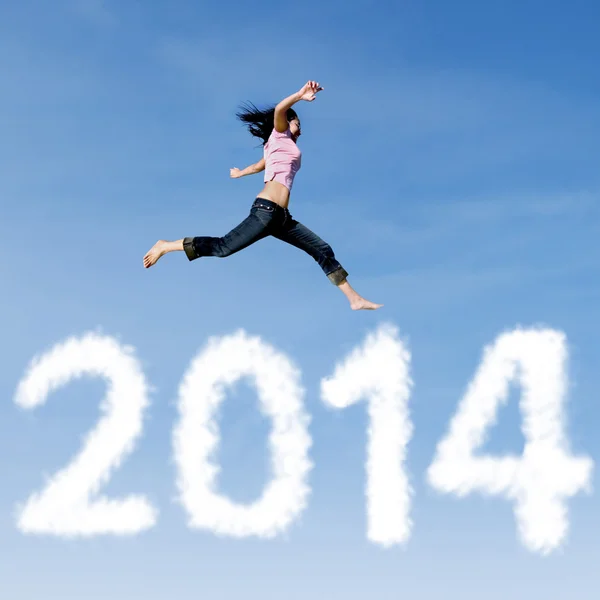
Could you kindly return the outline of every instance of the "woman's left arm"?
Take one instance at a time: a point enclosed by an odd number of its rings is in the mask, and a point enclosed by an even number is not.
[[[302,100],[310,102],[314,101],[316,94],[324,89],[318,82],[313,81],[309,81],[297,92],[291,95],[279,102],[275,109],[274,118],[274,127],[277,132],[282,133],[286,131],[288,126],[288,123],[286,115],[288,109],[298,102]]]
[[[239,178],[247,175],[259,173],[265,169],[265,159],[261,158],[258,162],[251,165],[242,170],[235,168],[230,169],[230,178]]]

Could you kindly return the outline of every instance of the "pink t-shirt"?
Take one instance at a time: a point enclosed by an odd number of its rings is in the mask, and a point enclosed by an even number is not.
[[[264,148],[265,167],[264,182],[276,181],[284,185],[291,191],[294,178],[301,165],[301,151],[291,137],[291,132],[289,128],[283,133],[278,132],[274,128]]]

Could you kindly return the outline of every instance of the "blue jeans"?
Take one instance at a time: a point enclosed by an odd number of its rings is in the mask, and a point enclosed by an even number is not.
[[[184,238],[184,251],[190,261],[203,257],[227,257],[268,236],[272,236],[290,244],[306,252],[317,262],[325,274],[334,285],[339,285],[345,281],[348,274],[336,259],[330,246],[305,226],[293,219],[288,210],[271,201],[258,197],[253,204],[248,217],[232,230],[222,237],[201,236]]]

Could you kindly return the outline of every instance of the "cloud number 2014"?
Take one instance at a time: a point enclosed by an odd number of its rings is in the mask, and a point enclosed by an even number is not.
[[[311,442],[300,371],[289,358],[258,337],[241,332],[210,340],[191,363],[180,384],[178,402],[179,417],[173,431],[173,450],[178,473],[176,485],[190,527],[239,538],[249,536],[272,537],[286,531],[308,505]],[[504,497],[513,503],[520,541],[531,551],[546,554],[562,545],[568,532],[567,499],[590,487],[593,462],[588,456],[572,456],[564,432],[564,400],[567,383],[565,335],[552,329],[517,329],[499,336],[484,352],[484,357],[427,471],[427,481],[436,491],[461,496],[474,492]],[[17,388],[15,403],[27,410],[44,404],[50,392],[81,376],[104,376],[109,386],[102,407],[104,414],[70,464],[55,474],[41,491],[31,495],[18,512],[17,525],[23,533],[81,536],[104,534],[137,534],[156,525],[158,510],[141,494],[113,501],[99,495],[100,487],[135,447],[141,434],[144,413],[148,407],[148,384],[134,352],[111,337],[89,333],[63,342],[32,362]],[[407,475],[406,456],[413,429],[409,413],[411,356],[395,325],[382,324],[336,366],[332,375],[320,381],[323,403],[340,410],[364,399],[369,417],[366,457],[367,539],[385,547],[408,542],[412,527],[410,511],[413,492]],[[254,379],[262,412],[272,420],[269,442],[272,477],[257,500],[247,506],[234,503],[215,489],[217,467],[212,457],[220,439],[214,416],[229,387],[244,375]],[[520,405],[525,446],[522,456],[474,456],[494,422],[500,405],[507,401],[509,383],[518,378],[522,389]]]

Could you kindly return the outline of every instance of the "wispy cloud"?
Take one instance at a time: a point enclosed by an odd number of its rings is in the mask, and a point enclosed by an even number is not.
[[[391,207],[384,198],[380,203],[388,207],[385,211],[373,210],[373,203],[356,198],[336,195],[323,200],[302,199],[302,209],[298,208],[299,214],[318,231],[328,234],[335,222],[335,245],[344,254],[351,253],[360,256],[383,252],[397,256],[404,268],[422,264],[435,257],[433,265],[460,257],[470,251],[469,264],[495,256],[495,264],[502,260],[506,266],[522,262],[522,252],[529,252],[532,258],[542,253],[551,258],[554,268],[571,261],[571,254],[595,239],[600,192],[583,192],[543,194],[521,193],[515,191],[513,195],[483,195],[479,197],[455,197],[441,198],[434,194],[404,198],[401,205]],[[558,234],[565,241],[562,252],[558,252],[553,241]],[[360,250],[352,243],[356,239],[362,239]],[[578,259],[577,266],[585,263]],[[442,257],[439,248],[444,248]]]
[[[459,222],[467,224],[480,223],[493,223],[506,222],[519,218],[549,219],[556,218],[590,216],[599,212],[600,191],[594,191],[554,192],[546,194],[542,192],[534,193],[522,193],[516,190],[509,196],[503,195],[493,196],[489,194],[481,198],[466,199],[458,198],[447,198],[428,203],[424,206],[417,202],[409,211],[413,213],[420,213],[432,220],[444,221],[449,218],[454,222]]]
[[[304,47],[301,61],[292,53],[282,53],[270,38],[257,39],[252,30],[238,26],[231,29],[228,35],[205,35],[200,39],[164,37],[159,46],[159,56],[168,64],[217,95],[243,92],[267,96],[276,90],[282,91],[310,76],[321,80],[325,88],[311,117],[327,135],[327,144],[336,143],[329,135],[334,129],[353,154],[370,151],[373,144],[396,148],[393,156],[400,173],[411,174],[417,160],[426,152],[430,162],[445,159],[445,164],[452,168],[468,156],[474,161],[473,166],[534,159],[538,156],[565,152],[565,145],[595,142],[590,123],[600,123],[600,112],[592,98],[572,95],[542,84],[512,77],[466,70],[443,70],[438,68],[412,67],[373,69],[371,64],[362,60],[344,60],[348,47],[340,40],[312,40],[307,48],[303,37],[291,31],[287,33],[288,45]],[[218,75],[219,86],[213,85]]]
[[[115,27],[118,23],[118,19],[114,10],[108,4],[108,0],[72,0],[72,9],[77,15],[96,26],[101,27]]]

